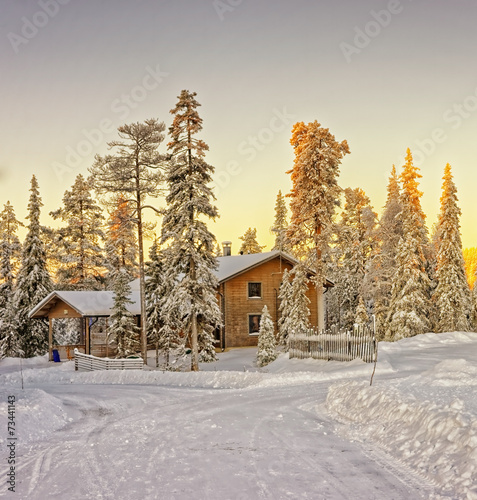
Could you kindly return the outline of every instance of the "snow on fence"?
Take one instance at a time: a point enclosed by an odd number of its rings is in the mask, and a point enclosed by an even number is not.
[[[92,355],[82,354],[76,348],[74,352],[75,362],[75,370],[93,371],[94,370],[115,370],[138,369],[143,369],[144,364],[143,359],[139,357],[131,358],[112,359],[106,358],[100,358]]]
[[[315,329],[310,329],[305,332],[294,332],[289,335],[289,357],[302,359],[308,358],[343,361],[348,361],[359,358],[366,362],[375,362],[377,351],[377,343],[374,331],[372,328],[362,325],[355,325],[352,331],[343,331],[334,326],[329,330],[319,332]]]

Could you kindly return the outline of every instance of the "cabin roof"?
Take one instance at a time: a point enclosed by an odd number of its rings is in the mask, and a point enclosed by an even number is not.
[[[279,251],[269,251],[271,252],[218,257],[218,269],[216,272],[216,276],[219,282],[222,283],[240,274],[278,257],[294,265],[298,262],[294,257]]]
[[[29,317],[36,318],[47,317],[49,310],[53,308],[59,302],[63,302],[74,310],[83,317],[110,316],[114,303],[114,293],[111,291],[53,291],[29,312]],[[129,311],[135,315],[140,315],[140,304],[139,291],[132,291],[130,295],[130,299],[133,303],[126,306]]]

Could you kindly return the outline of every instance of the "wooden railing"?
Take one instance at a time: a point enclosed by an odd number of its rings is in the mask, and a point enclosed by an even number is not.
[[[101,358],[92,355],[82,354],[76,348],[74,352],[75,362],[75,370],[91,371],[96,370],[115,370],[138,369],[143,369],[144,364],[143,359],[139,357],[115,359]]]
[[[359,358],[366,362],[374,362],[377,355],[377,343],[374,330],[368,326],[356,325],[351,331],[341,331],[334,327],[329,330],[319,332],[315,329],[311,329],[303,332],[291,332],[289,336],[289,357],[302,359],[308,358],[343,361],[348,361]]]

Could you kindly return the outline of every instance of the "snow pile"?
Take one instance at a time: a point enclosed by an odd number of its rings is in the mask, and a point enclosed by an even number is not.
[[[469,387],[477,385],[477,367],[464,359],[457,359],[453,360],[446,360],[441,362],[433,369],[423,374],[423,378],[426,379],[426,382],[433,386],[446,387]]]
[[[21,443],[22,447],[30,443],[46,439],[55,431],[63,427],[72,420],[66,411],[63,402],[55,397],[39,389],[26,389],[22,391],[12,391],[1,390],[0,393],[1,400],[4,401],[6,407],[7,396],[11,396],[13,392],[15,396],[14,411],[15,432],[21,436]],[[6,409],[0,413],[0,428],[7,429],[7,423],[8,413]],[[5,441],[6,434],[4,432],[0,437],[0,444]]]
[[[443,494],[456,495],[460,498],[477,499],[477,486],[474,481],[477,476],[477,422],[472,414],[465,410],[465,404],[459,399],[455,399],[450,405],[442,406],[405,396],[395,388],[372,387],[358,382],[346,382],[331,386],[328,393],[327,406],[332,415],[349,424],[348,433],[356,440],[378,444],[396,459],[403,461],[417,472],[436,484]]]

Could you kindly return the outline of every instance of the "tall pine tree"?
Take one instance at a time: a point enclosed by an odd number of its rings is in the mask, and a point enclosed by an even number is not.
[[[136,225],[139,266],[140,299],[141,311],[141,352],[145,362],[147,357],[147,318],[145,294],[145,272],[144,249],[145,228],[144,215],[146,209],[159,210],[151,205],[149,198],[156,198],[162,194],[164,157],[159,153],[158,149],[164,138],[165,124],[154,119],[149,119],[142,123],[138,122],[124,125],[118,128],[119,140],[108,143],[108,147],[116,152],[103,157],[96,156],[94,165],[90,169],[95,191],[105,197],[103,201],[111,203],[115,208],[118,195],[123,195],[125,200],[131,204],[132,213]]]
[[[438,240],[436,276],[438,284],[433,296],[433,300],[435,304],[437,313],[437,332],[456,331],[466,331],[470,330],[471,300],[470,291],[466,277],[462,248],[459,219],[461,212],[457,204],[457,190],[453,180],[451,166],[447,164],[444,171],[440,212],[438,222]]]
[[[104,259],[101,245],[104,239],[102,228],[103,220],[102,210],[91,195],[89,184],[80,173],[76,178],[71,190],[64,191],[63,206],[59,209],[49,213],[53,218],[62,220],[66,225],[56,230],[56,237],[58,248],[60,252],[60,265],[57,271],[57,282],[61,287],[79,290],[101,289],[102,274],[104,274]]]
[[[174,299],[182,306],[183,330],[190,342],[191,350],[191,371],[199,370],[199,354],[204,362],[215,358],[215,351],[213,347],[213,333],[221,322],[221,316],[216,297],[217,279],[214,273],[218,264],[214,253],[216,238],[207,228],[204,218],[215,219],[218,215],[217,209],[211,202],[216,199],[210,187],[211,178],[214,168],[206,163],[204,158],[209,146],[202,140],[195,137],[202,130],[202,120],[197,111],[199,104],[195,98],[196,94],[183,89],[178,99],[177,105],[170,111],[174,116],[172,125],[169,130],[171,140],[168,145],[172,158],[169,164],[166,178],[169,189],[166,199],[168,206],[164,214],[162,229],[162,243],[170,242],[170,255],[168,264],[179,281],[174,291]]]
[[[429,243],[427,229],[425,225],[425,216],[420,203],[422,192],[418,190],[419,169],[414,166],[411,152],[408,148],[401,178],[402,186],[401,199],[402,209],[401,216],[403,235],[399,243],[396,259],[397,265],[393,278],[392,290],[387,319],[386,340],[397,340],[430,331],[432,326],[430,318],[431,312],[430,299],[431,283],[426,270],[427,262],[424,253],[426,247]]]
[[[317,294],[318,318],[318,325],[320,329],[324,329],[323,286],[324,278],[322,256],[324,250],[328,242],[332,221],[341,191],[338,184],[339,168],[342,158],[350,152],[346,141],[338,142],[328,129],[322,128],[320,123],[315,121],[307,124],[300,122],[294,125],[290,142],[294,149],[295,156],[293,169],[289,171],[293,185],[291,193],[291,219],[288,234],[295,249],[307,257],[307,265],[315,271],[315,283]]]
[[[21,263],[17,276],[14,293],[11,303],[11,309],[14,313],[15,321],[15,329],[10,332],[12,336],[17,336],[19,345],[26,358],[45,354],[48,347],[48,324],[41,319],[31,319],[27,316],[31,309],[47,296],[52,289],[52,282],[46,267],[46,255],[41,235],[40,212],[42,204],[37,179],[33,176],[31,182],[30,197],[28,207],[28,231],[23,244]],[[11,344],[15,344],[16,340],[10,339]]]

